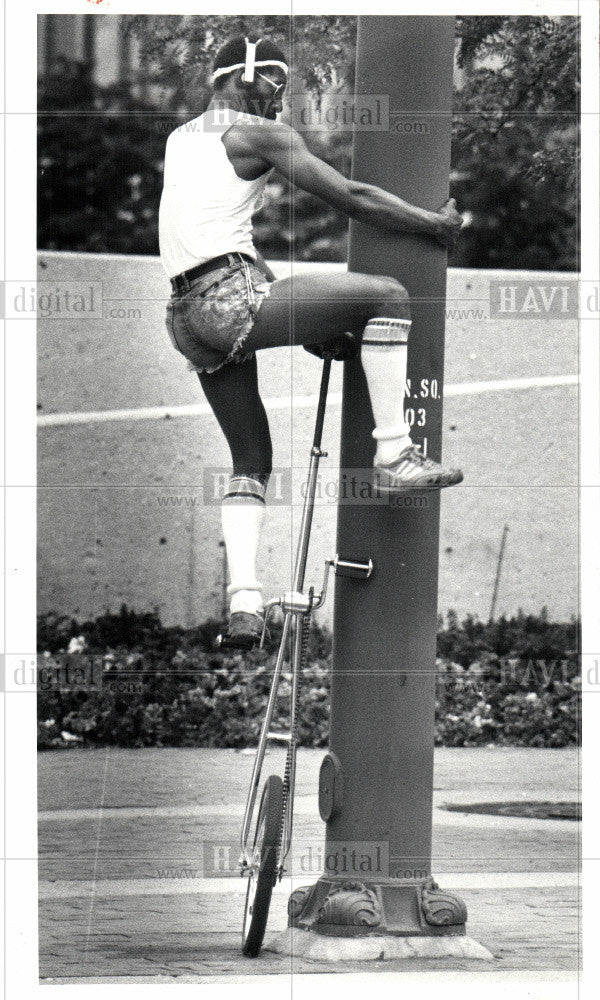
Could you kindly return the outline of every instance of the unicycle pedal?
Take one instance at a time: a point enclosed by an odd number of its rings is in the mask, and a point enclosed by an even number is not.
[[[259,646],[264,630],[264,621],[263,616],[244,612],[233,612],[227,630],[216,637],[216,644],[220,650],[243,650],[247,651]]]
[[[228,633],[217,635],[216,644],[219,650],[237,650],[248,651],[258,646],[260,641],[247,636],[233,636]]]

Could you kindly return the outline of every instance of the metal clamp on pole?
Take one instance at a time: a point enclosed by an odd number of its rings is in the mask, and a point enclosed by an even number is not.
[[[370,558],[366,561],[362,561],[343,558],[338,555],[336,555],[333,561],[334,571],[337,576],[347,577],[361,579],[368,579],[371,575],[373,571],[373,563]]]

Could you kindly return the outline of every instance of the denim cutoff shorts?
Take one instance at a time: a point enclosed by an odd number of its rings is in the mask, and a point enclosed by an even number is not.
[[[167,303],[166,324],[170,339],[175,349],[187,358],[189,370],[212,373],[228,363],[239,363],[252,357],[255,352],[244,350],[244,343],[254,323],[259,307],[270,291],[270,283],[261,269],[240,257],[234,262],[214,270],[187,283],[186,291],[172,291],[171,300]]]

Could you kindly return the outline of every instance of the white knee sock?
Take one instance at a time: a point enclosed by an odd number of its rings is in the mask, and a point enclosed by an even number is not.
[[[221,510],[222,527],[226,546],[230,578],[230,583],[227,589],[230,597],[230,612],[242,611],[256,613],[262,609],[261,583],[257,581],[255,565],[261,531],[265,516],[265,487],[255,478],[244,476],[232,476],[227,493],[223,499]]]
[[[376,426],[373,435],[377,442],[375,462],[390,463],[407,447],[411,445],[410,428],[404,418],[404,405],[407,371],[407,342],[411,324],[409,319],[377,317],[371,319],[366,325],[362,341],[361,360],[366,377]]]

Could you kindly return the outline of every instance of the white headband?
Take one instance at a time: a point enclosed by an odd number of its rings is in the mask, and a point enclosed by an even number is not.
[[[245,38],[246,52],[245,65],[243,77],[244,82],[250,83],[254,82],[254,75],[256,56],[256,49],[258,42],[251,43],[247,37]]]
[[[276,60],[256,60],[256,48],[261,40],[253,43],[249,42],[248,38],[245,38],[246,48],[246,57],[245,62],[233,64],[229,66],[220,68],[213,72],[212,77],[213,81],[222,75],[229,74],[237,69],[244,68],[244,73],[243,78],[244,82],[251,83],[254,81],[254,68],[258,67],[275,66],[282,69],[288,75],[288,66],[284,62]]]
[[[212,75],[212,80],[241,68],[245,69],[246,63],[237,63],[230,66],[217,69]],[[281,68],[288,75],[288,66],[283,62],[275,60],[263,60],[261,61],[255,61],[254,66],[258,67],[275,66]]]

